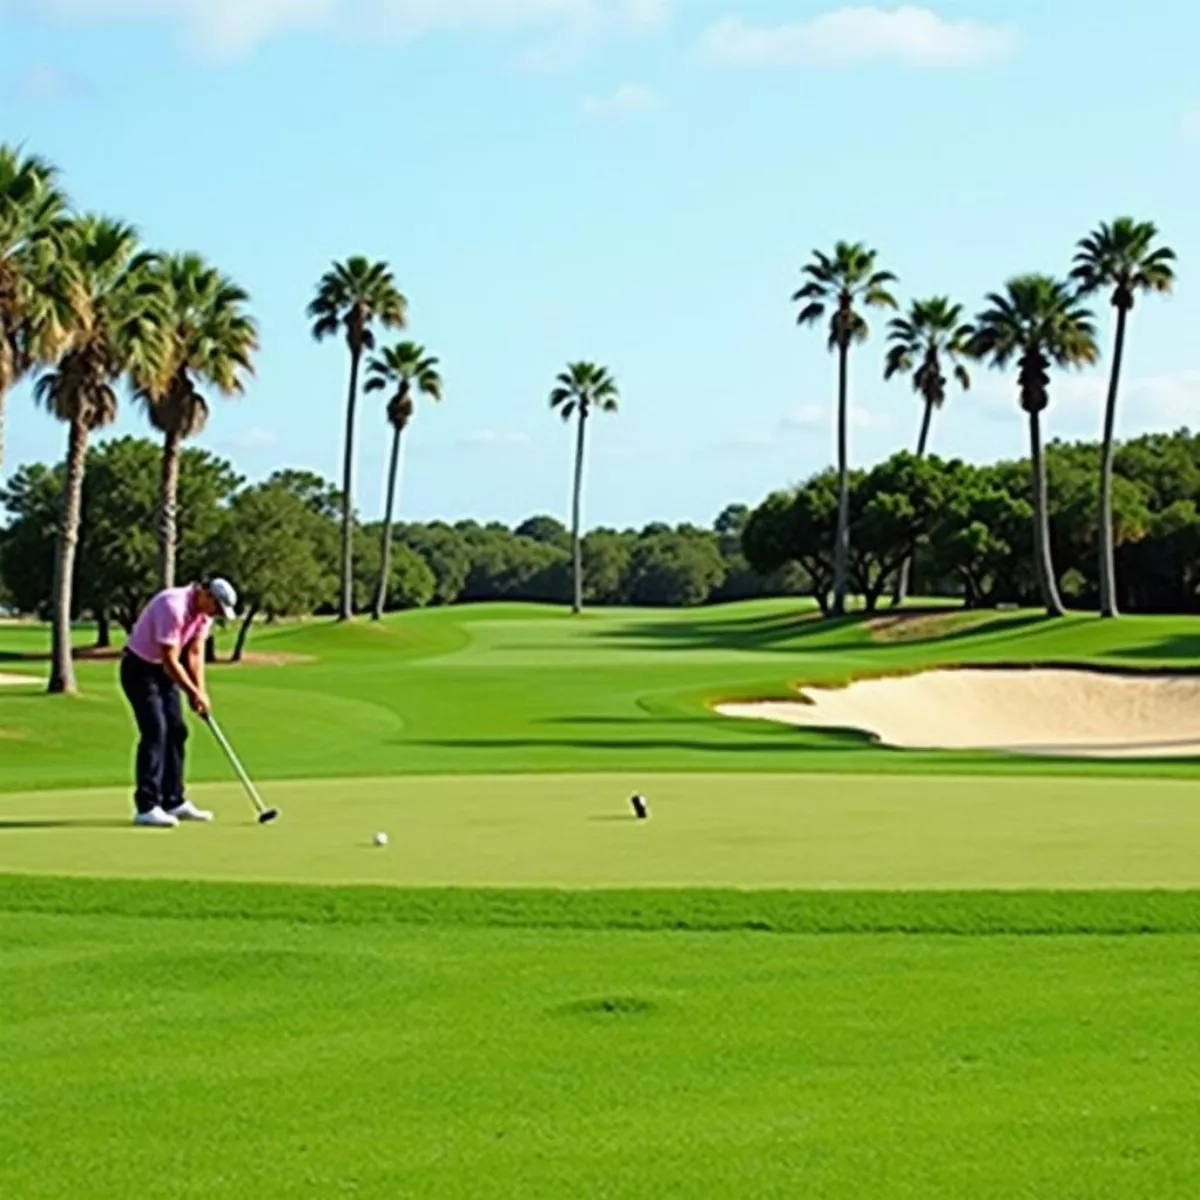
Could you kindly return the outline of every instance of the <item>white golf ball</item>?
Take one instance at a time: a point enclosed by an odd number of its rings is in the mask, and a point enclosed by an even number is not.
[[[378,847],[383,847],[388,845],[388,835],[384,832],[378,832],[374,838],[374,844]]]

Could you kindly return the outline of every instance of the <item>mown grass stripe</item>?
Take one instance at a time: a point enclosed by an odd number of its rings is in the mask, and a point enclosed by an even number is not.
[[[580,891],[485,889],[397,889],[382,887],[332,887],[0,876],[0,912],[111,916],[158,919],[179,917],[331,925],[386,924],[593,930],[690,931],[752,931],[781,934],[934,934],[968,936],[1023,935],[1120,935],[1200,933],[1200,891],[895,892],[680,890]]]

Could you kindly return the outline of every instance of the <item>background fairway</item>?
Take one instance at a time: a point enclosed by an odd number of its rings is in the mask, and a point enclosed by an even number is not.
[[[267,785],[265,798],[285,810],[280,825],[259,828],[243,795],[234,786],[199,787],[194,794],[219,812],[218,824],[154,835],[128,827],[124,792],[0,795],[0,872],[444,886],[831,888],[1187,888],[1200,886],[1200,796],[1192,782],[1044,778],[705,776],[578,776],[412,778]],[[626,800],[634,789],[647,792],[653,808],[650,822],[636,822]],[[369,844],[376,829],[390,832],[392,845],[380,851]]]
[[[1200,619],[1131,617],[1116,623],[1081,616],[1054,623],[1024,614],[949,614],[903,628],[855,619],[823,623],[796,602],[773,601],[715,609],[661,612],[611,611],[573,619],[559,610],[507,605],[417,612],[377,625],[303,624],[264,630],[253,645],[276,662],[217,668],[212,689],[225,725],[253,769],[264,778],[295,779],[549,772],[985,772],[1195,776],[1200,763],[1040,763],[981,754],[888,751],[871,746],[862,735],[798,730],[716,717],[708,706],[719,699],[788,697],[797,681],[830,681],[946,663],[1073,662],[1112,667],[1193,669],[1200,653]],[[0,791],[124,784],[130,773],[132,725],[115,685],[115,663],[81,663],[82,699],[45,698],[36,688],[0,688]],[[45,644],[45,630],[0,624],[0,672],[45,671],[27,658]],[[206,737],[194,740],[193,778],[225,780],[229,771]]]
[[[1195,1129],[1194,997],[1200,984],[1200,938],[976,938],[585,932],[343,925],[324,928],[273,922],[6,914],[0,952],[6,1018],[0,1030],[0,1194],[28,1200],[275,1196],[450,1197],[946,1197],[1166,1198],[1191,1196],[1200,1155]]]

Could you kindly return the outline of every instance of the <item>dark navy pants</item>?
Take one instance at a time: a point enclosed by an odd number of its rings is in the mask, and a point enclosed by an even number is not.
[[[185,748],[188,732],[181,709],[179,689],[161,666],[148,663],[127,650],[122,657],[120,673],[122,687],[135,715],[140,736],[136,757],[136,782],[135,803],[139,812],[147,812],[156,807],[172,809],[183,803]]]

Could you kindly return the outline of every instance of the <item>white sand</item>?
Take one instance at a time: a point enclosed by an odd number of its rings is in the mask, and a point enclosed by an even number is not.
[[[937,670],[913,676],[855,682],[844,689],[805,688],[801,693],[803,701],[719,705],[717,712],[729,717],[765,720],[799,726],[866,731],[882,744],[895,748],[996,750],[1028,754],[1134,758],[1200,756],[1200,677],[1128,677],[1078,670],[974,670]]]
[[[15,686],[32,684],[40,682],[36,678],[29,676],[0,673],[0,686]]]

